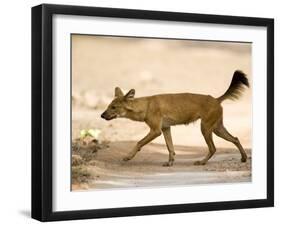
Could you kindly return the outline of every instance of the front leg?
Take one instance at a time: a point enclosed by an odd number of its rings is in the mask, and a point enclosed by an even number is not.
[[[169,158],[168,162],[166,162],[162,165],[165,166],[172,166],[174,162],[174,158],[175,154],[174,148],[172,140],[171,131],[170,127],[165,127],[167,128],[162,128],[162,130],[166,144],[167,148],[169,152]]]
[[[141,140],[140,140],[129,154],[125,157],[122,159],[125,161],[131,160],[137,153],[138,152],[140,151],[142,147],[153,140],[157,137],[161,135],[161,130],[159,129],[153,129],[151,128],[150,132]]]

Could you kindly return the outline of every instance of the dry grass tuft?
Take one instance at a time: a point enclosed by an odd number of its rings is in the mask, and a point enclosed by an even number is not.
[[[95,159],[98,150],[103,149],[108,147],[108,143],[104,142],[98,142],[100,141],[94,139],[90,140],[84,139],[79,138],[72,141],[72,185],[77,186],[87,183],[95,177],[92,172],[89,171],[89,167],[91,164],[92,166]]]
[[[92,178],[91,174],[88,170],[86,165],[80,165],[78,166],[72,166],[72,184],[82,183],[86,183]]]

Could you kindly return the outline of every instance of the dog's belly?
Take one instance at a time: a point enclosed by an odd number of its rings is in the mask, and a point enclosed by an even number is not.
[[[176,125],[180,125],[184,124],[186,125],[197,120],[198,118],[199,120],[199,116],[197,115],[192,116],[194,117],[189,116],[191,117],[186,117],[178,119],[170,117],[163,117],[162,122],[162,127],[168,127]]]

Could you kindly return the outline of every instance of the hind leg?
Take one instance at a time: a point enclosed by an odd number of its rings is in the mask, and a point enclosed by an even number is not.
[[[213,156],[216,151],[216,149],[213,141],[212,134],[212,126],[208,123],[201,122],[201,131],[208,146],[209,151],[205,158],[199,161],[194,162],[194,165],[205,165],[209,159]]]
[[[241,162],[246,162],[247,158],[247,156],[244,149],[243,148],[238,138],[231,135],[226,129],[223,125],[222,121],[214,130],[214,133],[218,136],[228,141],[233,143],[239,150],[241,155]]]

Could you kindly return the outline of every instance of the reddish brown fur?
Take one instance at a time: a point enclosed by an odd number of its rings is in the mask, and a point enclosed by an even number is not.
[[[174,125],[185,124],[201,119],[201,131],[209,148],[209,152],[203,160],[194,162],[197,165],[204,165],[212,157],[216,150],[213,141],[212,134],[214,133],[218,136],[235,144],[239,150],[242,156],[241,161],[245,162],[247,158],[246,154],[237,137],[234,137],[223,127],[222,110],[221,102],[226,99],[238,99],[239,96],[244,85],[249,86],[246,75],[240,71],[235,71],[231,84],[227,91],[220,98],[215,98],[209,95],[193,94],[189,93],[171,94],[163,94],[145,97],[134,98],[135,90],[131,89],[125,96],[119,87],[115,88],[115,97],[101,117],[107,120],[110,120],[118,117],[122,117],[137,121],[143,121],[149,126],[150,131],[143,139],[138,142],[134,148],[124,159],[126,161],[132,159],[143,146],[162,134],[163,133],[169,154],[169,160],[163,166],[172,166],[174,161],[174,156],[175,154],[170,129],[170,127]]]

